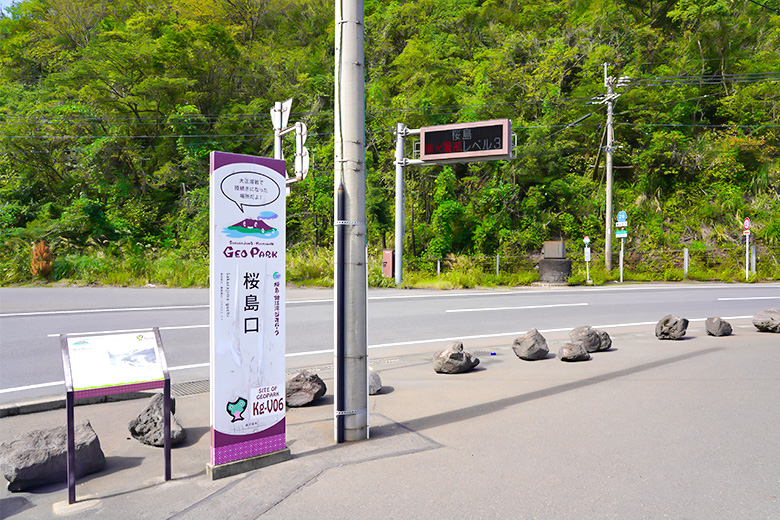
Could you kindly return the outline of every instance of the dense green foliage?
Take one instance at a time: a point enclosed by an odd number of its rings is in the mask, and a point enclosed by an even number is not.
[[[516,160],[407,169],[406,227],[410,253],[422,263],[446,255],[518,255],[538,249],[544,240],[594,237],[593,250],[603,250],[605,197],[602,143],[606,107],[593,98],[605,93],[603,62],[611,75],[633,78],[619,89],[615,112],[615,208],[628,211],[631,231],[627,247],[638,259],[660,250],[692,249],[733,251],[741,241],[741,219],[751,216],[755,243],[776,255],[765,277],[779,279],[780,210],[780,0],[732,0],[523,0],[365,0],[369,249],[375,251],[391,243],[393,228],[394,126],[401,121],[410,127],[508,117],[518,140]],[[273,137],[268,111],[275,101],[294,98],[292,120],[308,124],[312,169],[307,180],[295,186],[288,207],[288,245],[304,259],[333,244],[333,4],[303,0],[21,0],[0,19],[0,284],[30,280],[30,245],[43,239],[52,246],[55,279],[95,269],[95,278],[126,284],[137,279],[184,285],[204,282],[208,242],[208,151],[215,150],[271,156]]]

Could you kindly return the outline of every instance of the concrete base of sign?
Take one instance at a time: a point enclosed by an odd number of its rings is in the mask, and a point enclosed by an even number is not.
[[[563,259],[543,259],[539,261],[539,280],[542,282],[561,283],[565,283],[571,275],[572,270],[571,267],[572,263],[571,260]]]
[[[69,504],[67,500],[56,502],[52,505],[52,513],[56,516],[63,516],[81,514],[91,509],[94,509],[102,506],[102,500],[99,500],[97,495],[86,495],[79,497],[79,501],[73,504]]]
[[[206,467],[207,476],[212,480],[216,480],[259,469],[289,460],[291,456],[290,448],[254,457],[220,465],[215,465],[207,464]]]

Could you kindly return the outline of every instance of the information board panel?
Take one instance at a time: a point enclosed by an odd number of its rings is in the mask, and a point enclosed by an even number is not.
[[[211,349],[211,465],[220,465],[285,449],[285,307],[286,195],[285,161],[219,152],[211,152],[210,247]]]
[[[425,127],[420,128],[421,144],[420,159],[427,162],[461,162],[495,160],[505,160],[511,158],[511,121],[507,118],[494,120]]]
[[[164,381],[164,359],[160,352],[156,336],[153,330],[139,332],[94,336],[70,336],[64,337],[68,358],[66,369],[70,371],[72,386],[76,398],[94,397],[163,387]]]

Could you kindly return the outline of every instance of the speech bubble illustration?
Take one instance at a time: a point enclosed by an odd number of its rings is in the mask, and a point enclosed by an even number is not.
[[[280,188],[274,180],[269,176],[261,173],[248,171],[239,171],[226,176],[222,181],[220,185],[220,189],[224,196],[236,205],[243,214],[245,207],[257,207],[269,205],[278,199],[281,194]]]

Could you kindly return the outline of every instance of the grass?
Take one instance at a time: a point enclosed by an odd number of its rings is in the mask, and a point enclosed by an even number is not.
[[[0,285],[42,282],[61,282],[85,285],[143,286],[150,284],[175,287],[207,287],[209,282],[208,258],[198,256],[189,256],[183,253],[125,248],[111,251],[98,249],[79,254],[74,253],[59,255],[54,251],[53,271],[47,279],[35,279],[30,271],[30,256],[28,251],[15,251],[0,261]],[[437,275],[437,261],[428,259],[410,259],[405,267],[402,287],[441,290],[504,286],[509,287],[526,286],[538,280],[538,273],[531,260],[503,265],[496,275],[494,260],[488,261],[483,257],[456,256],[441,262],[441,273]],[[679,281],[688,280],[697,281],[745,282],[744,258],[732,251],[721,255],[692,255],[687,278],[677,258],[644,256],[638,261],[624,263],[624,282]],[[302,286],[333,287],[333,252],[327,249],[301,248],[287,251],[287,281]],[[769,249],[759,259],[757,273],[749,275],[747,282],[780,280],[780,255]],[[368,256],[367,273],[370,287],[395,287],[394,278],[383,277],[381,255]],[[590,264],[591,285],[599,285],[619,281],[620,275],[617,265],[608,273],[602,260],[595,259]],[[585,285],[585,263],[575,256],[568,285]]]

